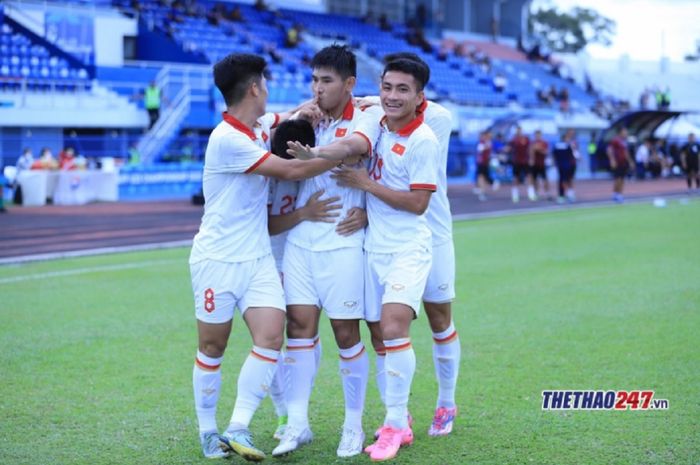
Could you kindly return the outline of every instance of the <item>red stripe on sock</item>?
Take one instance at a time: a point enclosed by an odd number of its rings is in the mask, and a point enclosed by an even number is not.
[[[206,364],[197,358],[195,358],[195,364],[201,369],[209,371],[216,371],[220,368],[221,364],[214,365],[210,365]]]
[[[441,339],[439,338],[433,337],[434,342],[438,344],[444,344],[448,343],[457,338],[457,334],[456,330],[446,337]]]
[[[252,350],[251,353],[251,355],[261,360],[272,363],[277,363],[277,359],[275,357],[274,359],[260,354]]]
[[[396,352],[406,350],[410,348],[411,348],[411,342],[410,341],[396,346],[385,346],[386,352]]]
[[[315,344],[311,343],[313,344],[298,346],[287,346],[287,351],[295,351],[310,350],[314,349],[315,345]]]
[[[339,355],[342,360],[346,361],[350,361],[355,359],[362,355],[365,351],[365,349],[363,346],[362,348],[358,353],[353,356],[349,357],[344,357],[343,355]]]

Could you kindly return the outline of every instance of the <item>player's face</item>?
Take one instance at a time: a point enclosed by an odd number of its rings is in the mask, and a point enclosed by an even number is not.
[[[256,100],[258,113],[262,116],[265,112],[269,93],[268,90],[266,78],[262,75],[259,82],[255,84],[257,91]]]
[[[331,112],[337,109],[351,93],[354,82],[354,78],[350,77],[344,80],[336,71],[328,68],[315,68],[312,73],[312,91],[317,101],[319,107],[326,112]]]
[[[382,78],[380,94],[381,104],[386,115],[389,120],[402,120],[412,118],[414,115],[417,107],[424,100],[424,92],[417,90],[417,84],[414,77],[410,74],[397,71],[387,71]]]

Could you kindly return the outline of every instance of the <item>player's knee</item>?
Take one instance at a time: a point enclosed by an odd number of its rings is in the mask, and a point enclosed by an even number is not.
[[[277,351],[281,350],[284,339],[282,332],[276,333],[269,332],[271,333],[267,333],[253,336],[253,342],[256,346]]]
[[[331,325],[334,332],[336,342],[339,348],[349,348],[357,344],[360,340],[359,324],[358,320],[331,320]]]
[[[199,346],[199,351],[205,355],[214,358],[218,358],[223,356],[227,345],[227,341],[217,341],[209,340],[207,341],[200,341]]]

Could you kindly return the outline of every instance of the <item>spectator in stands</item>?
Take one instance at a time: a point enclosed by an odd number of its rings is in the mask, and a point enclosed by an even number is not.
[[[385,13],[382,13],[379,18],[379,26],[382,31],[387,31],[387,32],[392,30],[392,27],[388,20],[388,19]]]
[[[647,173],[651,150],[652,142],[651,138],[647,138],[640,144],[635,153],[635,168],[636,178],[640,180],[645,179]]]
[[[613,191],[613,200],[618,203],[624,202],[623,192],[625,179],[633,162],[630,156],[627,141],[628,134],[627,130],[624,126],[619,128],[617,136],[612,139],[607,148],[607,153],[611,170],[614,178]]]
[[[537,199],[538,194],[543,194],[548,200],[552,200],[549,188],[549,184],[546,171],[547,167],[547,160],[549,152],[549,144],[542,136],[541,130],[536,130],[534,134],[534,138],[530,146],[530,155],[529,159],[531,178],[531,184],[534,194],[531,198]],[[539,179],[542,179],[542,184],[543,190],[539,190]]]
[[[269,9],[267,5],[264,0],[256,0],[254,6],[255,9],[261,12],[263,11],[267,11]]]
[[[508,84],[508,80],[507,79],[503,74],[499,72],[494,77],[492,81],[493,87],[496,92],[504,92]]]
[[[695,179],[696,190],[700,190],[700,144],[696,140],[694,133],[690,133],[686,144],[681,149],[681,161],[682,167],[686,174],[686,177],[688,190],[692,190],[692,181]]]
[[[245,22],[245,20],[243,16],[241,11],[240,6],[235,6],[231,11],[228,16],[229,21],[240,22]]]
[[[651,95],[650,91],[646,86],[640,95],[639,100],[639,106],[640,110],[645,110],[649,109],[649,102]]]
[[[570,110],[570,98],[568,88],[562,87],[558,94],[558,98],[560,109],[562,113],[568,114]]]
[[[516,126],[516,133],[509,143],[508,150],[509,151],[513,170],[513,185],[511,189],[511,195],[513,203],[519,202],[520,198],[519,186],[526,186],[529,182],[529,149],[530,141],[528,137],[524,135],[520,126]],[[534,190],[530,185],[527,190],[531,191],[531,199],[534,200]]]
[[[65,147],[59,154],[58,161],[59,165],[59,169],[64,170],[73,170],[77,168],[76,164],[75,153],[75,149],[72,147]]]
[[[31,167],[32,170],[41,169],[53,170],[58,169],[59,165],[57,160],[53,156],[52,152],[47,146],[41,149],[40,158],[33,163]]]
[[[372,11],[368,9],[366,13],[361,18],[362,22],[366,24],[373,24],[374,22],[374,18],[373,13]]]
[[[159,118],[162,100],[161,90],[157,85],[156,81],[154,79],[145,90],[143,95],[145,107],[149,115],[149,124],[148,129],[150,130],[155,124]]]
[[[298,45],[301,40],[300,33],[301,28],[297,23],[287,28],[285,35],[285,47],[290,48],[294,48]]]
[[[575,134],[573,130],[569,128],[562,136],[562,140],[554,145],[553,152],[553,157],[555,161],[558,173],[559,180],[558,185],[558,203],[563,203],[567,201],[572,202],[576,199],[573,188],[573,180],[575,175],[577,160],[577,151],[575,143]]]

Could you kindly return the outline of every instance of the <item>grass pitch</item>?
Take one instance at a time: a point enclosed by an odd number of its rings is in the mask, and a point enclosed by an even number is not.
[[[415,445],[400,452],[396,464],[697,464],[700,460],[700,313],[700,202],[681,205],[674,201],[666,208],[631,205],[455,223],[458,276],[455,321],[463,347],[458,399],[461,410],[452,436],[434,439],[426,436],[436,397],[429,330],[423,314],[411,329],[419,363],[409,407],[415,418]],[[201,458],[191,391],[191,374],[196,342],[186,249],[96,256],[0,268],[0,464],[174,464],[217,463]],[[365,455],[344,461],[334,456],[342,421],[342,398],[335,347],[329,325],[322,320],[323,360],[309,409],[316,440],[292,456],[265,461],[295,464],[370,463]],[[656,398],[670,400],[667,411],[541,411],[541,391],[545,389],[655,389]],[[223,368],[223,391],[219,407],[219,426],[226,426],[234,401],[237,372],[252,343],[238,315]],[[251,424],[259,447],[268,452],[276,445],[271,436],[275,426],[271,404],[267,399]],[[364,422],[366,432],[371,433],[384,416],[371,378]],[[237,456],[230,463],[244,463]]]

